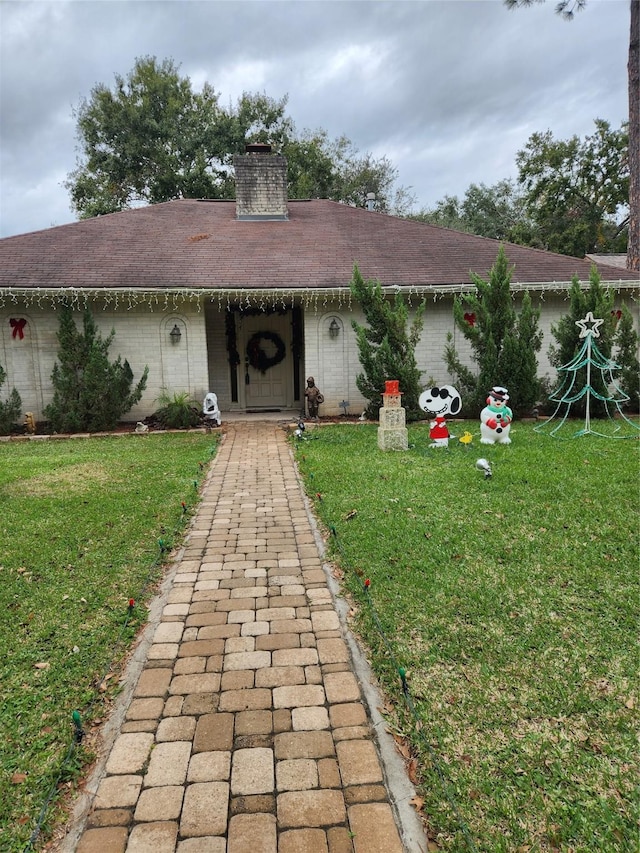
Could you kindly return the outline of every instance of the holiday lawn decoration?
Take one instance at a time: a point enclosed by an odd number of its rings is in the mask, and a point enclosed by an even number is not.
[[[561,380],[559,387],[548,398],[558,404],[549,418],[533,429],[537,432],[544,432],[550,427],[548,434],[554,437],[577,437],[592,434],[607,438],[637,438],[640,431],[640,425],[626,417],[621,407],[630,399],[614,379],[614,372],[621,370],[620,366],[601,352],[595,342],[600,336],[600,327],[605,321],[594,317],[590,310],[583,319],[575,323],[581,329],[579,339],[584,341],[574,358],[558,370]],[[562,429],[570,417],[572,405],[585,399],[584,424],[576,431]],[[590,410],[592,397],[603,402],[606,417],[599,419],[599,429],[593,429]],[[599,390],[592,384],[595,376],[600,377]],[[581,385],[581,371],[586,368],[585,378]]]
[[[419,400],[419,408],[424,411],[435,416],[430,422],[430,430],[429,435],[432,440],[430,447],[448,447],[449,434],[445,415],[456,415],[461,411],[462,405],[460,394],[453,386],[445,385],[438,387],[434,387],[421,393]]]
[[[221,415],[216,394],[212,392],[208,392],[205,397],[203,403],[203,415],[208,423],[214,423],[216,427],[221,425]]]
[[[307,402],[309,417],[317,421],[318,417],[319,405],[324,402],[324,397],[317,386],[316,387],[314,377],[308,377],[307,382],[307,386],[304,393]]]
[[[383,450],[395,450],[402,451],[408,449],[408,432],[406,428],[406,411],[401,405],[401,399],[402,393],[399,388],[399,380],[385,381],[385,391],[382,395],[383,405],[379,411],[378,447]]]
[[[480,412],[481,428],[481,444],[507,444],[512,443],[509,435],[512,418],[512,411],[507,405],[509,398],[508,390],[501,386],[493,386],[488,395],[485,408]]]
[[[279,364],[284,360],[286,353],[286,347],[282,339],[277,333],[269,331],[257,332],[248,340],[246,353],[248,364],[255,369],[260,371],[264,375],[267,370]]]

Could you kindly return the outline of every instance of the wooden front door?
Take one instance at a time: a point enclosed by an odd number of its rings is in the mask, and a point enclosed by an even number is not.
[[[292,405],[291,319],[288,312],[286,315],[260,315],[244,317],[240,320],[242,349],[241,353],[245,393],[245,405],[247,409],[262,409],[287,408]],[[284,357],[278,363],[268,364],[282,353],[284,347]],[[264,370],[258,364],[262,360]]]

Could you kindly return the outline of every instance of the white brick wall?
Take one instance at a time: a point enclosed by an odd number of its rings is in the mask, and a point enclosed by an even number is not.
[[[329,306],[321,313],[308,312],[305,318],[305,345],[306,375],[313,375],[325,398],[320,414],[329,415],[343,414],[339,404],[344,399],[350,402],[349,414],[358,414],[366,407],[366,401],[356,387],[355,378],[362,370],[359,360],[356,337],[351,325],[352,319],[364,326],[364,314],[357,308],[331,311]],[[431,384],[452,384],[454,380],[448,372],[443,356],[448,333],[452,333],[454,344],[462,361],[473,369],[472,351],[468,341],[456,327],[453,320],[453,304],[451,296],[427,300],[422,337],[416,351],[417,364],[425,387]],[[538,354],[538,375],[543,378],[546,374],[554,383],[557,371],[549,363],[548,353],[549,347],[555,340],[551,333],[551,326],[569,309],[564,294],[544,294],[544,300],[535,292],[532,296],[534,304],[541,309],[539,327],[543,334],[541,350]],[[334,316],[342,326],[338,341],[330,339],[328,327]],[[640,305],[628,298],[626,304],[633,314],[636,328],[640,327]],[[521,306],[521,296],[516,294],[515,307],[518,312]]]
[[[135,421],[149,415],[158,407],[156,401],[164,387],[170,393],[187,391],[200,404],[209,389],[217,394],[222,412],[241,407],[243,398],[244,366],[238,368],[239,404],[232,404],[224,312],[216,300],[202,306],[186,303],[176,311],[143,305],[95,311],[94,316],[103,337],[115,326],[116,334],[109,353],[113,361],[119,354],[131,364],[135,383],[139,380],[145,365],[149,365],[148,383],[141,402],[125,415],[126,420]],[[352,319],[364,324],[364,316],[358,307],[351,309],[326,301],[322,308],[306,310],[304,318],[304,355],[300,379],[304,389],[306,376],[313,376],[326,399],[320,410],[323,415],[342,415],[341,400],[348,401],[350,415],[360,414],[366,404],[354,382],[361,369]],[[4,400],[14,385],[21,395],[24,411],[32,411],[37,419],[43,419],[43,410],[52,397],[50,376],[57,357],[59,314],[51,309],[31,306],[23,311],[17,306],[0,308],[0,361],[7,373],[7,382],[0,389],[0,395]],[[443,360],[447,333],[451,332],[461,358],[472,367],[469,344],[454,326],[451,298],[428,299],[424,320],[424,330],[416,354],[424,385],[452,383]],[[540,376],[548,374],[553,382],[557,373],[548,362],[548,349],[553,340],[550,328],[569,307],[563,294],[545,294],[541,306],[540,327],[544,335],[538,359]],[[23,340],[12,336],[11,318],[26,320]],[[639,305],[627,296],[627,304],[639,328]],[[333,318],[341,326],[338,338],[331,338],[328,329]],[[172,345],[169,333],[177,324],[182,334],[179,343]],[[82,321],[82,314],[79,310],[74,317],[79,327]],[[538,303],[541,295],[533,294],[534,304]],[[265,317],[265,328],[269,328],[269,318]]]
[[[118,355],[130,362],[135,382],[139,381],[145,366],[149,366],[147,385],[141,401],[124,417],[131,421],[143,418],[157,408],[156,400],[164,386],[170,393],[188,391],[201,403],[208,385],[204,316],[195,307],[180,314],[167,314],[142,306],[122,311],[98,311],[93,315],[100,332],[105,338],[115,326],[116,334],[109,351],[110,360],[115,360]],[[7,381],[0,391],[3,398],[14,385],[21,395],[24,411],[32,411],[37,419],[43,419],[43,411],[53,395],[50,377],[57,358],[58,344],[59,313],[49,309],[31,309],[25,313],[4,308],[0,313],[0,361],[7,373]],[[23,341],[12,337],[10,318],[26,317]],[[172,344],[169,334],[175,323],[181,328],[182,337],[177,345]],[[75,312],[76,325],[81,328],[82,312]]]

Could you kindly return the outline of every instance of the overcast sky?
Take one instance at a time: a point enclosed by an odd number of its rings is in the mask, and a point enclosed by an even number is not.
[[[275,98],[289,95],[288,112],[298,129],[323,127],[333,137],[346,134],[360,151],[388,157],[399,171],[399,184],[410,188],[417,198],[416,209],[431,207],[446,194],[462,196],[471,183],[491,184],[516,175],[515,156],[534,132],[550,129],[557,138],[591,134],[595,117],[607,119],[616,129],[628,116],[626,67],[629,35],[629,0],[588,0],[587,7],[568,23],[554,13],[555,0],[512,12],[499,0],[320,0],[61,0],[1,0],[0,5],[0,237],[64,224],[75,219],[63,184],[78,156],[73,110],[98,82],[113,86],[115,73],[126,76],[139,56],[173,59],[198,90],[206,79],[220,94],[223,105],[235,101],[243,91],[261,91]]]

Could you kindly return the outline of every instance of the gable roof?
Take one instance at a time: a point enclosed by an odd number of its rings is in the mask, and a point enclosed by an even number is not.
[[[326,200],[290,201],[288,221],[237,221],[235,202],[184,199],[125,211],[0,240],[0,289],[65,288],[189,289],[198,290],[330,289],[347,287],[356,263],[365,279],[378,279],[383,286],[424,289],[460,289],[471,285],[470,270],[487,278],[498,251],[499,241],[356,208]],[[505,243],[514,287],[568,283],[575,274],[586,282],[593,262]],[[597,262],[602,281],[629,287],[640,280],[637,273]]]

